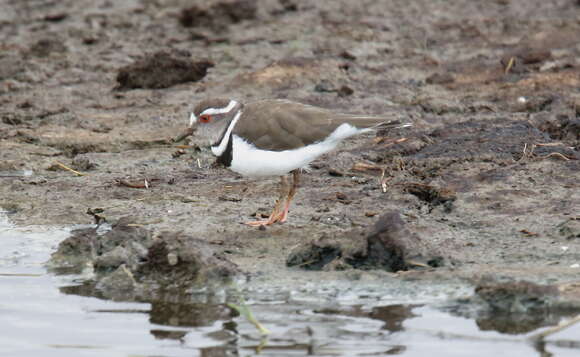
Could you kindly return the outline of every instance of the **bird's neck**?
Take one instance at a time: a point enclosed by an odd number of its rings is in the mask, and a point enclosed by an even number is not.
[[[215,144],[211,146],[211,150],[214,155],[218,157],[222,156],[228,148],[228,146],[231,147],[231,138],[233,130],[235,126],[239,120],[242,114],[242,110],[239,110],[230,122],[222,134],[216,146]]]

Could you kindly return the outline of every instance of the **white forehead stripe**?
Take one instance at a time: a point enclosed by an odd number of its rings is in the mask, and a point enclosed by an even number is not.
[[[222,114],[230,112],[235,106],[238,102],[234,100],[230,100],[229,104],[226,107],[222,108],[211,108],[207,109],[200,114],[201,115],[211,115]]]
[[[194,113],[191,113],[190,116],[190,126],[192,126],[197,123],[197,118]]]

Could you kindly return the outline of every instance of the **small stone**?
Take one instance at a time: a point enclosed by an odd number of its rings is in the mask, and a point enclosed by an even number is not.
[[[174,266],[178,264],[179,260],[179,257],[174,253],[168,253],[167,256],[168,263],[170,266]]]

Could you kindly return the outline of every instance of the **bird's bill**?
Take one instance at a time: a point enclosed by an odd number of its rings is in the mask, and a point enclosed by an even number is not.
[[[198,120],[194,113],[191,113],[190,118],[190,125],[183,132],[173,139],[173,142],[179,142],[190,136],[192,136],[195,131],[196,131],[197,127]]]
[[[173,142],[179,142],[190,136],[192,136],[195,131],[196,131],[197,127],[194,125],[195,126],[191,126],[185,129],[183,132],[173,139]]]

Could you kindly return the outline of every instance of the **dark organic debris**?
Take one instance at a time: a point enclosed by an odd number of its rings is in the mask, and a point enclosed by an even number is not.
[[[208,68],[213,67],[214,63],[208,60],[202,60],[194,62],[187,51],[179,51],[175,50],[170,52],[166,51],[161,51],[148,55],[135,63],[124,67],[119,70],[117,77],[118,86],[117,89],[156,88],[165,88],[182,83],[198,81],[202,79],[207,73]]]
[[[550,138],[556,140],[564,140],[570,143],[570,146],[580,144],[580,116],[577,114],[575,118],[567,115],[552,115],[549,113],[539,113],[532,118],[532,123],[540,130],[549,134]]]
[[[426,83],[429,84],[446,84],[454,82],[454,78],[451,74],[447,73],[435,73],[430,76],[426,78]]]
[[[445,204],[450,204],[456,200],[456,193],[452,189],[443,187],[444,188],[437,187],[435,186],[417,183],[409,183],[405,185],[405,190],[410,193],[416,196],[423,201],[427,202],[434,206]]]
[[[364,231],[356,230],[346,234],[343,239],[334,239],[324,236],[317,240],[308,243],[291,253],[287,259],[287,266],[299,266],[306,269],[317,270],[324,269],[331,263],[342,260],[341,268],[347,266],[362,269],[381,269],[392,272],[417,268],[426,268],[439,267],[444,264],[445,258],[439,253],[439,249],[427,241],[422,240],[419,236],[408,229],[398,213],[394,211],[383,214],[371,229]]]
[[[68,18],[69,16],[69,14],[62,12],[64,13],[59,13],[46,15],[43,19],[44,21],[51,22],[60,22]]]
[[[323,93],[327,93],[336,92],[339,97],[344,97],[352,95],[355,91],[353,89],[345,85],[343,85],[338,88],[335,87],[330,81],[326,80],[322,80],[322,81],[316,84],[314,88],[314,91]]]
[[[500,62],[504,68],[506,74],[511,72],[520,73],[524,73],[533,70],[537,70],[543,62],[551,58],[551,52],[546,50],[524,47],[508,52],[501,58]]]
[[[66,53],[67,49],[62,41],[56,38],[46,38],[38,41],[32,45],[29,51],[30,55],[38,57],[44,57],[48,56],[53,53]]]
[[[75,170],[82,171],[87,171],[94,170],[98,165],[92,161],[87,157],[82,155],[78,155],[72,160],[72,164],[71,165]]]
[[[337,93],[339,97],[344,97],[352,95],[354,92],[355,91],[351,88],[345,85],[344,85],[339,88]]]
[[[296,11],[298,10],[298,6],[294,0],[279,0],[280,5],[282,6],[285,11],[290,12]]]
[[[221,1],[216,3],[209,7],[203,8],[195,5],[189,8],[183,9],[180,16],[179,21],[183,27],[200,27],[204,28],[208,27],[218,31],[226,29],[229,24],[238,23],[244,20],[253,19],[256,17],[257,8],[256,1],[252,0],[237,0],[233,1]]]

